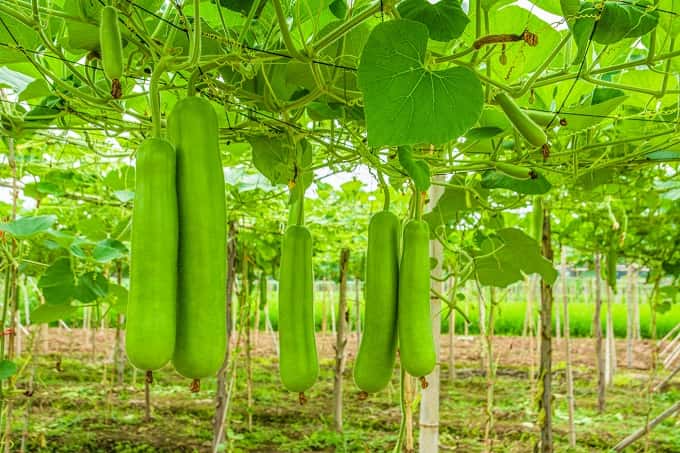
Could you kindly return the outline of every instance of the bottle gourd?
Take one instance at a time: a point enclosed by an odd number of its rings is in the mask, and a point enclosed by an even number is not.
[[[280,375],[282,382],[287,389],[301,393],[311,387],[317,379],[319,371],[314,329],[313,302],[312,238],[308,229],[302,225],[290,225],[285,231],[282,247],[279,282],[279,307]]]
[[[223,363],[226,347],[226,225],[225,184],[218,142],[218,119],[209,100],[191,96],[177,102],[168,118],[168,135],[177,152],[177,183],[179,227],[177,309],[177,330],[173,363],[178,372],[186,377],[197,379],[214,375]]]
[[[383,211],[374,215],[370,221],[368,231],[368,243],[366,260],[365,315],[365,327],[354,369],[354,382],[364,392],[376,392],[386,387],[392,376],[396,357],[397,337],[397,311],[399,272],[398,238],[400,225],[398,217],[389,211]]]
[[[430,279],[429,228],[427,222],[420,220],[409,220],[403,228],[403,248],[399,276],[398,331],[401,363],[406,372],[415,377],[424,377],[432,371],[436,364],[436,355],[431,322],[430,303]]]
[[[122,95],[122,88],[120,83],[120,79],[123,74],[123,54],[122,41],[118,21],[118,13],[117,9],[111,6],[104,6],[101,10],[100,33],[100,46],[103,69],[106,76],[111,82],[111,94],[114,99],[119,99]]]
[[[176,164],[175,150],[168,141],[152,138],[144,141],[137,152],[136,163],[136,182],[132,221],[130,288],[127,310],[126,349],[129,360],[137,368],[149,371],[161,368],[172,358],[175,343],[178,223],[175,168]]]
[[[532,145],[536,147],[543,147],[547,145],[548,140],[545,131],[524,112],[519,107],[514,100],[506,92],[500,92],[495,96],[495,100],[499,105],[508,118],[520,134]]]

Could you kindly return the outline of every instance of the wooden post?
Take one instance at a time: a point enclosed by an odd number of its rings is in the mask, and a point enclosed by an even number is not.
[[[540,452],[545,453],[553,453],[552,418],[552,319],[553,292],[551,284],[541,278],[541,301],[540,322],[541,326],[539,376],[541,396],[538,402],[538,424],[541,430],[540,441]],[[550,211],[543,206],[542,254],[549,262],[553,261],[553,252],[551,242],[551,232]]]
[[[627,368],[632,368],[633,352],[634,322],[633,295],[633,283],[634,279],[633,274],[633,264],[628,264],[627,268],[626,291],[627,318],[626,331],[626,364]]]
[[[360,293],[361,295],[360,286],[360,281],[357,275],[354,280],[355,286],[355,314],[356,322],[355,320],[356,332],[356,341],[357,347],[360,345],[362,329],[361,316],[361,300]]]
[[[227,267],[226,298],[225,302],[226,306],[227,346],[223,364],[217,375],[216,404],[215,415],[213,419],[213,429],[212,452],[215,453],[224,439],[224,423],[228,407],[227,383],[228,363],[230,351],[230,343],[233,326],[233,315],[232,311],[234,288],[236,276],[237,232],[236,222],[230,221],[228,227],[227,250]]]
[[[607,385],[611,385],[616,371],[616,353],[613,320],[612,305],[614,296],[612,292],[611,287],[607,284],[607,310],[606,327],[605,362],[605,376]]]
[[[574,448],[576,444],[574,417],[574,389],[571,356],[570,333],[570,326],[568,306],[567,265],[567,257],[566,248],[562,245],[561,252],[561,268],[562,284],[561,286],[563,305],[564,348],[565,346],[566,368],[567,399],[568,407],[568,435],[570,447]]]
[[[346,330],[348,325],[349,312],[347,308],[347,271],[350,252],[347,248],[341,249],[339,265],[339,303],[337,320],[335,352],[334,387],[333,392],[333,405],[334,427],[337,432],[343,432],[343,390],[342,386],[343,374],[345,366],[345,348],[347,341],[347,334]]]
[[[419,453],[434,453],[439,451],[439,424],[440,370],[441,302],[438,297],[431,295],[430,300],[430,313],[432,318],[431,322],[435,351],[436,363],[434,369],[426,378],[428,386],[422,390],[421,396],[419,420]],[[432,272],[435,276],[441,277],[443,267],[443,245],[436,239],[430,241],[430,256],[437,262]],[[443,186],[431,186],[428,204],[428,211],[434,207],[443,193]],[[443,284],[440,280],[430,279],[430,286],[434,291],[430,294],[442,293]],[[445,176],[435,176],[436,180],[443,181]]]
[[[489,291],[488,318],[488,324],[485,329],[486,333],[484,337],[485,346],[486,370],[485,369],[487,390],[486,401],[486,417],[484,441],[485,446],[484,451],[490,453],[493,451],[493,435],[495,420],[493,411],[494,407],[495,375],[495,362],[493,346],[493,342],[495,322],[495,288],[490,286]]]
[[[602,338],[601,317],[600,315],[602,302],[601,295],[601,281],[600,276],[601,258],[599,252],[596,252],[594,259],[595,277],[595,302],[592,331],[594,335],[598,381],[598,413],[602,414],[605,409],[605,397],[606,389],[604,359],[602,348]]]

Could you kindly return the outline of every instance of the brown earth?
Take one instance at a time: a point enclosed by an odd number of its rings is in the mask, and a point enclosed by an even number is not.
[[[42,353],[56,353],[80,355],[90,355],[94,352],[98,359],[112,359],[115,336],[115,329],[97,329],[94,333],[96,340],[93,350],[92,343],[93,331],[84,329],[50,328],[40,341],[40,349]],[[506,367],[530,366],[532,361],[530,351],[536,349],[536,339],[517,337],[498,336],[493,339],[493,349],[499,365]],[[595,340],[586,338],[571,338],[572,361],[575,366],[595,367]],[[456,336],[454,346],[456,360],[462,362],[472,362],[480,360],[481,347],[478,336]],[[649,369],[651,358],[652,342],[649,340],[633,341],[632,369],[644,370]],[[253,355],[266,356],[276,356],[276,348],[272,332],[259,331],[256,337],[253,333],[253,342],[257,342]],[[317,334],[317,345],[321,359],[332,359],[334,355],[335,337],[329,334]],[[553,339],[553,361],[558,364],[565,361],[565,341]],[[626,368],[626,340],[616,340],[617,360],[619,368]],[[352,361],[357,352],[357,340],[356,333],[352,331],[347,343],[348,360]],[[448,362],[449,352],[449,340],[447,335],[443,334],[441,339],[442,359]],[[236,338],[232,338],[232,346],[236,345]]]

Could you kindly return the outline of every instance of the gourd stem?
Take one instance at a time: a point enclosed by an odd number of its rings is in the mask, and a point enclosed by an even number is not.
[[[421,192],[417,191],[418,190],[414,188],[414,201],[415,207],[414,218],[417,220],[421,220],[422,217],[423,203],[425,196],[425,192]]]
[[[194,18],[192,39],[190,39],[189,60],[188,67],[193,67],[197,64],[201,54],[201,21],[199,5],[200,5],[200,0],[193,0]],[[191,29],[187,19],[187,28]]]
[[[386,183],[384,177],[384,176],[380,170],[377,171],[377,172],[380,185],[383,191],[384,195],[384,200],[383,211],[389,211],[390,203],[390,198],[389,187]]]
[[[162,57],[152,72],[149,88],[150,103],[152,119],[152,136],[155,138],[161,138],[161,119],[160,104],[159,81],[162,74],[165,70],[167,60]]]
[[[298,202],[297,223],[297,225],[301,226],[304,225],[304,194],[302,194]]]
[[[273,0],[273,4],[277,18],[281,35],[286,48],[292,57],[300,61],[305,62],[309,60],[306,56],[302,55],[296,48],[289,31],[286,19],[280,0]]]

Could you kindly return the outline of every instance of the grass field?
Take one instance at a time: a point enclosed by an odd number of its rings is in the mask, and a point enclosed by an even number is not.
[[[124,386],[114,387],[111,383],[112,370],[103,363],[94,363],[83,357],[63,358],[59,372],[54,367],[57,355],[36,357],[35,391],[31,397],[25,397],[20,389],[13,397],[13,440],[18,442],[26,429],[26,452],[116,452],[120,453],[181,452],[209,452],[214,407],[215,379],[205,379],[198,394],[189,393],[188,382],[168,367],[155,373],[151,396],[153,419],[146,422],[143,417],[143,376],[139,373],[135,385],[128,366]],[[245,368],[242,355],[237,358],[238,364],[224,452],[387,452],[394,447],[399,424],[399,388],[396,371],[392,385],[362,402],[352,381],[351,360],[344,376],[344,433],[333,431],[332,411],[333,361],[322,359],[320,379],[307,394],[308,402],[304,407],[297,404],[297,395],[284,390],[279,382],[277,359],[271,356],[256,356],[253,363],[253,406],[247,408]],[[594,371],[589,368],[575,367],[577,449],[567,447],[565,387],[564,374],[556,370],[554,379],[555,405],[554,419],[555,451],[577,453],[607,451],[612,445],[643,424],[649,407],[646,398],[639,397],[646,391],[646,373],[621,371],[607,393],[606,414],[597,415]],[[443,451],[481,452],[484,433],[487,381],[476,362],[458,362],[457,380],[442,382],[440,439]],[[493,452],[530,452],[538,432],[526,368],[500,366],[495,389]],[[649,451],[660,453],[677,452],[680,447],[680,431],[670,418],[649,435]],[[655,416],[680,396],[680,390],[675,385],[665,393],[653,396],[651,414]],[[644,439],[628,451],[643,451]],[[253,418],[252,428],[247,422],[249,412]],[[413,419],[419,420],[416,404]],[[445,364],[441,376],[448,376]]]
[[[502,302],[498,305],[495,326],[496,333],[500,335],[521,335],[526,311],[526,302]],[[578,337],[586,337],[591,335],[594,305],[590,303],[579,302],[569,304],[570,330],[571,335]],[[657,338],[662,337],[680,322],[680,305],[675,303],[667,313],[656,313]],[[625,338],[627,321],[626,306],[619,303],[613,305],[614,329],[616,337]],[[650,338],[650,327],[651,311],[648,304],[640,304],[640,330],[643,338]],[[470,333],[478,333],[478,314],[476,301],[470,301],[467,307],[471,323],[468,328]],[[273,294],[269,300],[269,317],[273,327],[277,328],[277,307],[276,298]],[[322,323],[321,319],[324,312],[324,304],[329,303],[323,300],[317,300],[315,307],[315,314],[317,329],[321,328]],[[353,300],[349,300],[350,323],[354,326],[356,317]],[[464,329],[464,319],[459,314],[456,318],[456,332],[462,333]],[[605,327],[606,317],[606,305],[603,305],[601,313],[603,332]],[[442,331],[448,331],[448,319],[443,319],[442,324]],[[560,309],[560,318],[562,314],[562,306],[556,304],[553,313],[553,320],[555,316],[555,310]],[[327,314],[327,327],[330,331],[330,314]],[[264,328],[264,316],[262,312],[260,327]]]

